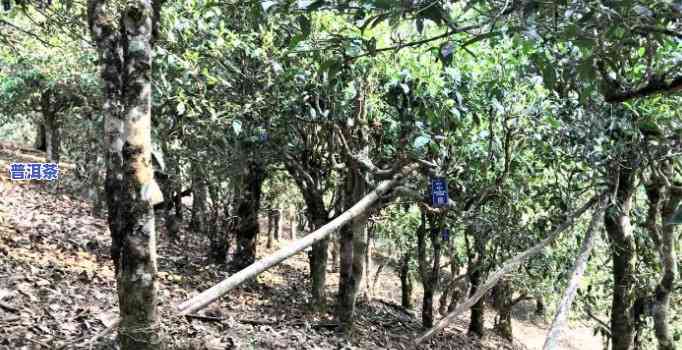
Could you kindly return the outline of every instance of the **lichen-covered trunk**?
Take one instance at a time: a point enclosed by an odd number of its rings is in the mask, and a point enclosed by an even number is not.
[[[121,31],[117,28],[118,22],[111,17],[104,2],[96,0],[90,0],[88,4],[88,21],[91,34],[98,48],[101,65],[101,78],[103,82],[103,92],[104,102],[102,110],[104,118],[104,134],[106,173],[105,184],[106,201],[108,213],[107,217],[112,241],[110,250],[115,272],[117,275],[120,268],[120,258],[121,242],[123,234],[122,202],[123,182],[123,165],[122,153],[124,126],[122,111],[122,98],[123,50],[121,36]]]
[[[257,235],[259,231],[258,213],[263,182],[265,178],[265,171],[260,163],[252,161],[246,166],[247,172],[242,176],[243,189],[236,203],[236,216],[240,217],[236,229],[236,249],[235,254],[230,266],[230,271],[235,272],[239,271],[253,263],[256,257]]]
[[[156,236],[154,218],[153,205],[163,201],[160,190],[154,179],[151,157],[151,52],[152,6],[149,0],[128,1],[123,17],[124,40],[126,44],[124,58],[124,92],[123,96],[124,116],[124,143],[122,148],[123,164],[123,190],[122,213],[123,227],[122,231],[120,272],[118,276],[118,290],[121,319],[119,334],[122,349],[127,350],[159,349],[161,345],[156,296],[157,290]]]
[[[611,316],[612,350],[632,350],[635,331],[634,323],[631,311],[634,299],[635,247],[633,232],[629,216],[632,205],[632,199],[635,188],[635,170],[619,165],[615,178],[611,179],[611,193],[616,193],[612,204],[607,209],[604,216],[604,224],[610,241],[613,266],[613,279]]]
[[[413,308],[412,298],[413,290],[413,283],[411,274],[409,266],[411,258],[412,257],[411,252],[407,251],[402,257],[400,263],[400,269],[401,291],[401,304],[404,308],[409,309]]]

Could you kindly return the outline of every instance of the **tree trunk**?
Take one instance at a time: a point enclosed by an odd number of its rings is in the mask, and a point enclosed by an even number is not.
[[[47,151],[46,138],[46,132],[45,123],[43,122],[38,122],[37,124],[36,137],[34,145],[35,149],[43,151]]]
[[[401,294],[401,305],[406,309],[413,309],[412,297],[413,289],[413,284],[412,277],[409,270],[409,265],[411,258],[411,252],[407,251],[403,256],[400,263]]]
[[[266,248],[272,248],[272,244],[274,239],[273,235],[274,217],[274,211],[270,209],[267,213],[268,224],[267,229],[267,237]]]
[[[277,208],[275,213],[274,232],[274,239],[275,241],[279,241],[282,232],[284,220],[283,210],[278,208]]]
[[[559,337],[567,321],[570,310],[576,293],[584,272],[586,270],[588,261],[594,244],[597,222],[605,205],[605,202],[593,215],[588,227],[579,253],[575,261],[574,266],[561,300],[557,307],[557,310],[543,347],[544,350],[548,350],[557,349]]]
[[[546,309],[544,301],[544,297],[540,294],[539,294],[535,296],[536,304],[535,315],[539,317],[544,317],[545,315]]]
[[[669,313],[671,296],[674,287],[678,269],[677,262],[677,257],[675,249],[676,235],[676,226],[665,224],[662,229],[662,237],[659,252],[661,263],[663,268],[661,278],[655,290],[653,309],[654,328],[659,350],[675,350],[676,346],[671,333],[670,326],[671,325]],[[682,193],[671,193],[662,208],[662,216],[666,223],[673,216],[678,205],[682,199]]]
[[[468,334],[474,334],[481,338],[484,334],[484,316],[485,308],[484,299],[479,299],[471,308],[471,312],[470,321],[468,329]],[[482,275],[480,269],[477,269],[469,275],[471,286],[470,294],[469,295],[470,297],[476,294],[481,283],[482,279]]]
[[[160,190],[154,179],[151,158],[151,35],[152,11],[151,4],[145,1],[127,2],[122,22],[125,36],[126,47],[123,103],[124,107],[124,142],[122,147],[123,165],[123,185],[120,204],[121,208],[122,232],[120,259],[120,269],[117,280],[121,319],[119,334],[122,349],[127,350],[138,349],[143,350],[160,348],[160,330],[158,323],[157,302],[156,298],[157,290],[156,239],[153,205],[163,201]]]
[[[332,271],[336,272],[337,271],[339,270],[340,262],[340,242],[338,238],[333,236],[330,239],[330,245],[332,264]]]
[[[319,229],[279,250],[271,255],[256,262],[245,269],[233,275],[178,306],[177,309],[184,315],[198,311],[205,307],[248,279],[252,278],[319,241],[348,224],[354,218],[369,210],[383,197],[390,191],[406,176],[411,173],[418,167],[414,163],[404,167],[389,180],[382,181],[375,189],[337,217]]]
[[[352,221],[353,237],[353,267],[352,269],[354,277],[353,293],[356,299],[360,295],[364,294],[367,290],[365,281],[370,280],[367,276],[367,267],[366,263],[367,259],[368,225],[368,215],[360,215]]]
[[[292,210],[290,210],[291,217],[290,228],[290,239],[292,240],[296,240],[297,238],[297,234],[300,223],[300,221],[298,218],[298,214],[295,208]]]
[[[268,213],[268,221],[267,240],[266,247],[271,249],[273,241],[278,241],[280,236],[281,224],[281,214],[282,210],[277,208],[271,209]]]
[[[355,283],[353,273],[353,228],[346,224],[340,231],[340,280],[338,297],[337,316],[344,331],[350,331],[352,328],[352,318],[354,311],[354,295],[352,295],[353,285]]]
[[[154,227],[153,205],[162,201],[159,188],[154,180],[151,162],[151,20],[152,7],[148,1],[129,2],[123,18],[125,26],[127,48],[125,60],[125,93],[123,97],[125,112],[125,142],[122,150],[124,166],[124,181],[125,185],[123,205],[124,231],[121,253],[121,269],[118,280],[119,305],[122,317],[119,334],[121,341],[122,349],[156,349],[160,347],[157,325],[158,319],[156,296],[157,285],[156,244],[156,233]]]
[[[46,145],[47,161],[55,163],[59,163],[60,158],[61,140],[60,133],[61,135],[60,127],[57,115],[51,112],[49,108],[45,111],[43,106],[44,113],[46,139]],[[46,103],[50,103],[50,99],[48,98]],[[49,96],[50,92],[45,94]]]
[[[454,308],[453,301],[456,304],[461,295],[460,296],[458,292],[458,283],[459,267],[456,258],[453,253],[451,257],[450,265],[451,269],[450,274],[450,279],[446,286],[443,289],[439,301],[439,314],[442,316],[446,315],[450,308]],[[452,295],[453,303],[447,299]],[[453,246],[450,244],[450,251],[452,251]]]
[[[421,224],[419,229],[417,242],[418,246],[418,262],[424,291],[422,303],[422,323],[424,328],[429,328],[433,326],[434,317],[433,312],[433,301],[436,290],[438,289],[441,248],[440,239],[440,225],[437,224],[435,218],[430,218],[430,238],[433,250],[433,256],[430,266],[426,256],[426,235],[427,231],[426,224],[426,214],[422,212]]]
[[[328,255],[329,238],[325,237],[312,246],[312,251],[309,260],[309,264],[311,275],[311,293],[312,295],[311,306],[318,311],[323,311],[326,305],[326,296],[325,292],[326,278],[326,270]],[[326,211],[321,211],[313,215],[317,216],[309,219],[313,224],[315,230],[317,230],[326,224],[328,219],[327,216]]]
[[[167,159],[167,166],[166,171],[163,176],[159,176],[158,181],[162,190],[165,200],[163,207],[164,221],[168,238],[172,241],[177,240],[179,232],[179,224],[172,210],[173,206],[177,204],[175,199],[178,192],[178,167],[176,166],[177,160],[171,156],[167,144],[167,140],[163,139],[161,142],[161,148],[163,153],[163,157]]]
[[[199,166],[196,162],[192,162],[191,166],[192,188],[192,197],[193,195],[192,210],[190,224],[191,230],[200,235],[204,235],[206,231],[207,213],[208,186],[206,180],[201,174]]]
[[[511,316],[513,288],[509,278],[506,277],[501,279],[493,290],[495,308],[498,313],[494,329],[499,335],[511,342],[513,341]]]
[[[366,300],[370,300],[372,296],[371,297],[370,293],[372,289],[371,286],[372,256],[373,252],[374,240],[373,238],[374,232],[373,226],[370,230],[370,226],[365,222],[365,228],[366,234],[364,258],[363,275],[363,279],[365,283],[363,283],[363,294]]]
[[[546,247],[556,241],[562,232],[573,225],[575,219],[579,217],[586,211],[592,207],[603,195],[599,195],[592,198],[579,209],[565,219],[563,223],[553,230],[548,236],[538,243],[503,263],[501,267],[488,276],[484,284],[482,284],[474,294],[462,303],[430,329],[424,332],[414,339],[414,344],[417,345],[431,338],[440,330],[444,328],[463,312],[469,309],[476,303],[492,288],[497,284],[497,281],[518,267],[522,263],[531,257],[536,255],[543,251]]]
[[[603,205],[597,210],[595,210],[580,248],[580,252],[575,260],[571,274],[568,280],[568,283],[561,299],[557,307],[556,313],[544,344],[543,349],[546,350],[558,349],[559,338],[568,318],[574,298],[581,280],[584,273],[594,245],[597,222],[605,205]]]
[[[353,219],[350,224],[342,228],[340,234],[341,251],[340,256],[340,275],[337,313],[342,330],[347,333],[352,332],[355,306],[358,293],[362,286],[366,248],[368,212],[364,212]],[[344,190],[345,208],[350,207],[364,196],[366,192],[366,183],[358,169],[350,168],[344,183]]]
[[[468,287],[467,280],[461,277],[457,277],[460,273],[460,266],[459,262],[454,261],[451,265],[451,275],[453,279],[450,286],[450,294],[451,298],[449,304],[447,308],[447,313],[452,312],[455,308],[459,302],[462,297],[466,294]],[[453,261],[455,258],[453,256]]]
[[[634,299],[635,244],[629,216],[631,209],[634,190],[635,174],[634,170],[623,166],[618,166],[616,178],[612,179],[610,192],[615,194],[614,202],[606,211],[604,218],[605,228],[610,239],[613,267],[613,279],[611,317],[612,350],[632,350],[635,329],[631,311]]]
[[[120,29],[116,27],[118,23],[110,17],[105,3],[95,0],[91,0],[88,7],[88,22],[92,36],[97,46],[102,64],[101,71],[101,77],[103,84],[104,106],[103,104],[105,157],[106,167],[105,191],[108,210],[108,222],[112,239],[111,254],[116,276],[120,269],[120,258],[121,242],[123,234],[123,224],[121,200],[121,195],[123,191],[123,161],[121,152],[123,144],[124,123],[122,119],[122,106],[121,102],[123,61],[123,49],[121,45]]]
[[[474,245],[472,254],[469,254],[469,263],[467,273],[469,276],[471,287],[469,296],[471,297],[477,293],[482,282],[483,274],[483,260],[485,256],[485,247],[486,243],[484,238],[482,237],[483,233],[476,230],[470,226],[468,230],[474,241]],[[482,298],[475,303],[471,309],[470,323],[468,330],[469,335],[475,335],[479,337],[483,337],[485,330],[484,324],[485,304],[485,300]]]
[[[261,165],[255,162],[249,162],[247,167],[248,171],[243,177],[244,189],[236,205],[237,210],[236,214],[239,218],[239,222],[236,229],[236,251],[230,267],[231,272],[237,272],[252,264],[256,258],[257,235],[259,230],[258,213],[260,206],[260,199],[263,183],[265,176],[264,170]]]
[[[675,225],[665,224],[673,216],[682,196],[682,192],[674,190],[670,187],[665,185],[660,179],[656,179],[653,183],[646,186],[647,194],[649,201],[649,207],[647,221],[647,227],[652,240],[658,251],[661,268],[661,278],[655,289],[652,304],[652,313],[654,324],[654,331],[658,344],[658,350],[675,350],[676,346],[670,330],[669,312],[671,295],[674,287],[675,277],[677,273],[677,263],[675,247],[676,236]],[[665,163],[662,170],[665,176],[671,177],[672,169],[671,163]]]
[[[176,157],[171,156],[169,155],[170,162],[169,166],[172,170],[171,178],[171,182],[174,196],[172,197],[173,205],[175,209],[175,213],[174,217],[175,223],[178,227],[174,229],[173,234],[173,238],[177,238],[177,235],[179,228],[179,223],[183,222],[183,211],[182,213],[183,206],[182,201],[183,195],[181,194],[182,190],[182,176],[180,164],[180,160]]]

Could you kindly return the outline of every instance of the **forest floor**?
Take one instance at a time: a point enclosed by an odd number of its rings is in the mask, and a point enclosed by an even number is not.
[[[58,183],[26,182],[9,182],[7,164],[18,161],[40,161],[43,155],[0,143],[0,278],[0,349],[116,349],[115,332],[93,339],[117,319],[117,301],[114,275],[109,257],[109,237],[106,220],[92,215],[92,207]],[[168,349],[408,349],[410,340],[422,330],[419,315],[399,308],[400,293],[399,278],[392,269],[385,267],[371,297],[360,300],[357,310],[357,330],[350,342],[336,332],[331,305],[327,313],[314,312],[307,307],[310,298],[307,259],[305,253],[298,254],[233,291],[201,312],[202,318],[185,318],[174,315],[174,306],[228,276],[223,267],[207,264],[205,257],[206,243],[184,232],[178,241],[171,243],[159,229],[159,309],[162,315],[159,333],[165,334]],[[528,305],[521,304],[515,312],[513,344],[499,338],[491,330],[482,340],[465,336],[467,318],[462,317],[433,339],[424,349],[541,349],[548,325],[545,321],[532,318]],[[562,349],[601,349],[601,342],[585,325],[568,330],[562,342]],[[338,274],[330,271],[327,282],[328,302],[333,305],[333,296],[338,286]],[[287,244],[288,240],[279,240],[272,249],[266,249],[261,239],[257,254],[262,257]],[[69,166],[62,168],[61,178],[69,178]],[[417,289],[416,300],[421,297]]]

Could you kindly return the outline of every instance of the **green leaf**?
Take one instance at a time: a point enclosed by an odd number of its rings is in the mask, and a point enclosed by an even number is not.
[[[585,80],[589,80],[590,81],[595,79],[596,78],[596,74],[595,70],[593,66],[593,62],[592,57],[588,57],[580,62],[578,66],[577,65],[577,70],[579,77]]]

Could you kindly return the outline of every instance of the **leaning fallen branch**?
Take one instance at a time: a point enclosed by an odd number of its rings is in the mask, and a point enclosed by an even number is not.
[[[334,232],[354,218],[371,208],[375,203],[386,195],[405,177],[417,169],[418,165],[413,163],[405,166],[389,180],[384,180],[371,192],[360,200],[352,207],[330,222],[313,232],[283,248],[271,255],[254,263],[191,299],[177,306],[178,311],[184,316],[190,315],[206,306],[245,281],[258,275],[273,266],[305,249],[330,234]],[[91,344],[98,339],[112,331],[120,323],[120,317],[112,324],[89,340],[85,344]],[[68,343],[64,347],[88,338],[84,337]]]
[[[603,206],[594,212],[587,230],[578,256],[576,259],[573,270],[570,276],[567,287],[559,304],[553,321],[544,344],[543,350],[557,349],[559,337],[568,317],[572,303],[573,303],[578,286],[584,272],[594,244],[596,227],[601,213],[603,212],[605,205],[601,205]]]
[[[411,164],[406,166],[390,180],[383,181],[371,192],[359,201],[355,205],[339,216],[319,229],[292,243],[271,255],[253,263],[249,266],[189,300],[177,306],[178,311],[183,315],[191,314],[205,307],[245,281],[252,278],[319,241],[339,229],[355,217],[367,211],[379,200],[391,191],[400,181],[404,177],[416,169],[417,164]]]
[[[515,269],[523,262],[529,258],[539,253],[556,240],[562,232],[573,225],[575,219],[579,217],[596,203],[602,195],[599,195],[592,198],[582,207],[572,215],[570,216],[546,238],[539,243],[504,263],[499,269],[489,276],[484,284],[478,289],[476,293],[461,304],[457,308],[442,319],[438,323],[415,339],[415,344],[419,344],[431,338],[440,330],[444,328],[463,312],[469,309],[483,297],[489,290],[493,288],[502,277]]]

